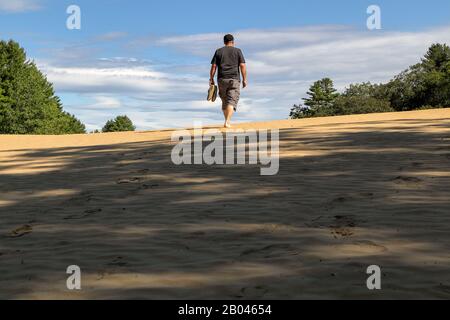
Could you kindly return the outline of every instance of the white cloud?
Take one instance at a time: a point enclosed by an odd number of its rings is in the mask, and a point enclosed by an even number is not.
[[[325,26],[316,26],[297,28],[271,29],[252,29],[237,31],[235,34],[237,45],[252,51],[260,51],[275,48],[287,48],[324,42],[339,38],[341,39],[354,36],[356,31],[348,27],[339,25],[327,25]],[[167,37],[156,40],[156,44],[163,46],[171,46],[181,51],[189,52],[201,56],[209,56],[211,51],[221,44],[223,34],[215,33],[203,34]]]
[[[364,77],[370,80],[380,81],[392,76],[399,71],[418,61],[429,45],[435,42],[450,42],[450,27],[439,28],[420,32],[379,32],[355,30],[344,26],[320,26],[316,27],[293,28],[270,30],[245,30],[236,32],[237,44],[246,52],[250,73],[257,78],[264,76],[279,79],[303,80],[327,74],[332,77],[339,78],[350,76],[359,78]],[[213,48],[220,44],[221,34],[202,34],[198,35],[171,37],[159,40],[158,44],[170,46],[178,50],[189,52],[196,55],[208,57],[212,55]]]
[[[88,109],[99,110],[103,109],[107,110],[111,110],[120,108],[122,105],[120,99],[114,97],[106,96],[93,96],[94,102],[91,104],[84,106],[84,109]]]
[[[19,12],[31,11],[40,9],[40,3],[36,0],[0,0],[0,12],[16,13]]]

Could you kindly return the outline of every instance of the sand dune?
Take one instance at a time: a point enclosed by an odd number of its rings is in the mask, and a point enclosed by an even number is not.
[[[63,136],[0,136],[0,299],[114,299],[118,298],[163,299],[203,298],[238,299],[364,298],[375,299],[450,298],[450,109],[246,124],[237,127],[259,129],[280,128],[280,173],[275,176],[260,176],[258,165],[218,166],[175,166],[171,161],[171,130],[131,133]],[[379,264],[383,272],[382,291],[369,291],[366,286],[366,267]],[[69,291],[66,287],[66,267],[78,264],[82,270],[82,291]]]

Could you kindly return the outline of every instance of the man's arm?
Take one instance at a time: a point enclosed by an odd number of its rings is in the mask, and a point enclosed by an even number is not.
[[[243,78],[243,88],[246,88],[248,84],[247,79],[247,70],[246,65],[245,63],[241,63],[240,66],[241,73]]]
[[[210,85],[214,85],[215,83],[215,81],[214,80],[217,68],[217,65],[216,64],[212,64],[210,72]]]

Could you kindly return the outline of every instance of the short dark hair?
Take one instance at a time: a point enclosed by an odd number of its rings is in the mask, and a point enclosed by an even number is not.
[[[234,42],[234,36],[230,34],[228,34],[224,36],[224,43],[227,44],[231,42]]]

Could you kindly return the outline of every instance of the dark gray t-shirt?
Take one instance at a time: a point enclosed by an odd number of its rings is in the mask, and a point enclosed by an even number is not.
[[[224,46],[226,47],[221,48],[216,51],[211,63],[212,64],[216,64],[218,67],[218,79],[234,79],[240,81],[240,64],[245,63],[245,59],[241,50],[237,48],[229,46]]]

